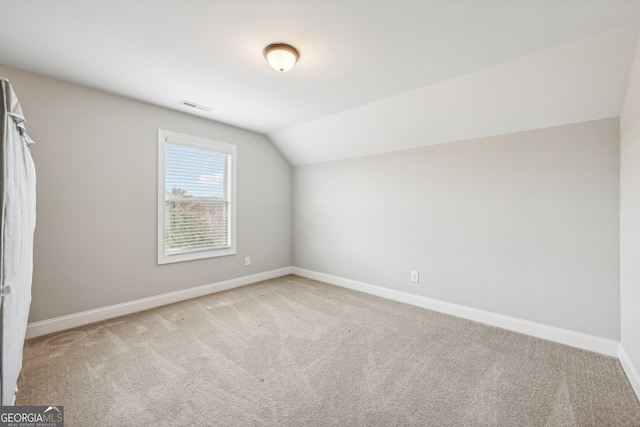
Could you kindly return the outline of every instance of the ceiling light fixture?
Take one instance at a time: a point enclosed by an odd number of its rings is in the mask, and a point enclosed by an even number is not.
[[[269,44],[264,50],[263,54],[271,66],[276,70],[280,72],[285,72],[291,69],[299,59],[299,53],[294,47],[283,43]]]

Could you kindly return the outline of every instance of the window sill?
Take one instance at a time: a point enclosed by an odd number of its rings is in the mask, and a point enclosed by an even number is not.
[[[215,250],[211,251],[188,253],[172,255],[167,256],[163,254],[158,254],[158,265],[168,264],[187,261],[203,259],[220,257],[225,256],[236,255],[236,250],[232,248],[231,249]]]

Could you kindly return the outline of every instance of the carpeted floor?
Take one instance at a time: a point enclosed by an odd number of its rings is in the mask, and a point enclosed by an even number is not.
[[[640,405],[616,359],[294,276],[288,276],[27,341],[17,405],[65,405],[66,426],[540,426],[640,426]]]

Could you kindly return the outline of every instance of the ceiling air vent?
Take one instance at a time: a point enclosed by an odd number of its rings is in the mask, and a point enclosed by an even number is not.
[[[185,106],[201,110],[207,112],[209,112],[213,110],[213,108],[207,107],[190,101],[184,100],[180,102],[180,104]]]

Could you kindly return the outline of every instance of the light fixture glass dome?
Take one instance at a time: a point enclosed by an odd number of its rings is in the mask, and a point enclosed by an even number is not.
[[[299,59],[299,53],[295,48],[289,45],[281,43],[271,44],[264,49],[264,56],[272,67],[279,72],[285,72],[291,69]]]

